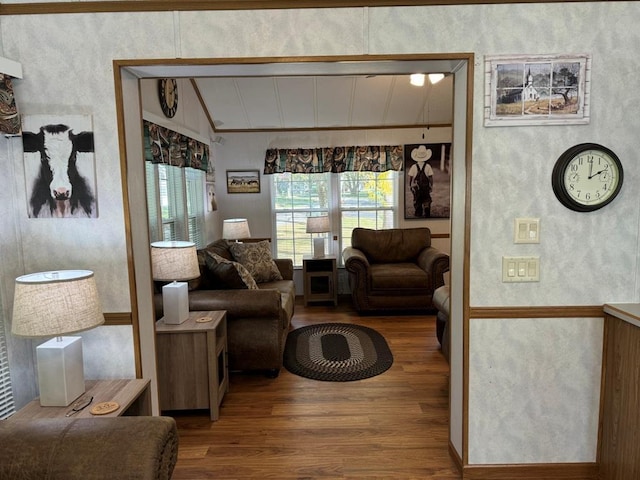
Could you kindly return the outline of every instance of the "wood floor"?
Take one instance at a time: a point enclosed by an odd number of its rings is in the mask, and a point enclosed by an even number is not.
[[[445,480],[461,478],[448,452],[448,366],[437,345],[434,316],[358,316],[352,309],[348,297],[340,300],[338,307],[297,305],[293,321],[293,328],[316,323],[329,322],[356,323],[372,327],[385,336],[394,356],[394,364],[388,371],[376,377],[354,382],[321,382],[296,376],[283,369],[275,380],[259,375],[231,374],[230,389],[222,403],[219,422],[211,423],[207,412],[174,413],[178,424],[180,448],[173,480],[190,479],[434,479]]]

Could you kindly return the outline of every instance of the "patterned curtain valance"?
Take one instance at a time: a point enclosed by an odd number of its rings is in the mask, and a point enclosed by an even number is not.
[[[264,174],[272,174],[288,172],[295,173],[323,173],[327,172],[336,173],[348,171],[362,171],[383,172],[389,170],[401,170],[403,165],[403,148],[400,144],[396,146],[352,146],[304,149],[268,149],[265,158]]]
[[[144,120],[144,134],[145,160],[154,163],[161,163],[181,167],[189,167],[207,172],[209,159],[209,145],[148,121]]]
[[[0,132],[11,135],[19,134],[21,130],[19,117],[13,91],[12,82],[12,77],[8,75],[0,73]]]

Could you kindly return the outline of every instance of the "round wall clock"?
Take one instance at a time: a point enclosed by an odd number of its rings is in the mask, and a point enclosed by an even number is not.
[[[623,166],[615,153],[606,147],[592,143],[582,143],[574,146],[565,151],[557,160],[552,173],[552,188],[559,201],[569,209],[580,212],[590,212],[603,207],[613,201],[620,191],[623,181]]]
[[[166,78],[158,80],[158,90],[160,105],[163,112],[168,118],[173,118],[177,110],[178,100],[177,82],[176,79]]]

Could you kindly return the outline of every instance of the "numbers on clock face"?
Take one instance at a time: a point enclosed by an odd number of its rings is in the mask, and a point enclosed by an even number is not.
[[[575,201],[583,205],[588,205],[605,202],[615,191],[620,178],[616,163],[604,152],[592,150],[586,150],[574,157],[568,164],[565,170],[564,183],[567,194]]]

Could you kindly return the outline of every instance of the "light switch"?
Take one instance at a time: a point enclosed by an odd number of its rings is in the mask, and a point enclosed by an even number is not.
[[[540,243],[539,231],[540,229],[540,218],[515,218],[514,235],[514,243]]]
[[[518,282],[538,282],[539,280],[540,260],[538,256],[526,257],[520,257],[502,256],[502,270],[503,282],[513,283]]]

